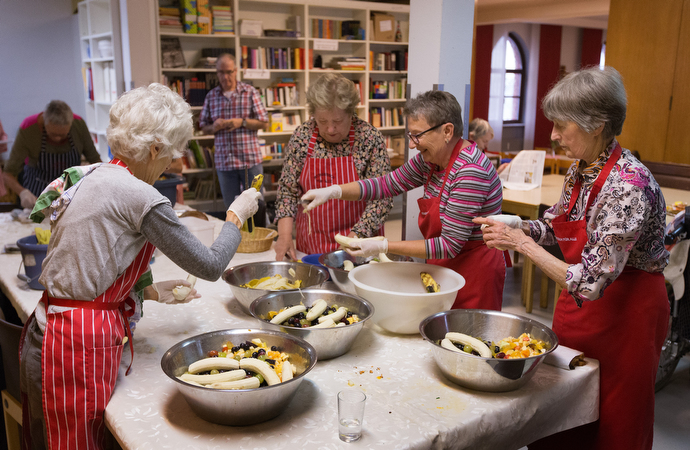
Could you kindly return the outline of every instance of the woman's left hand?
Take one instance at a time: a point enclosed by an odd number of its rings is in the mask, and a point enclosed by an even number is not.
[[[381,253],[388,253],[388,239],[370,239],[354,239],[349,242],[348,247],[345,248],[346,252],[353,256],[366,257],[377,256]]]
[[[533,240],[528,236],[519,228],[512,228],[503,222],[486,217],[478,217],[472,220],[476,224],[487,225],[482,231],[484,240],[488,248],[496,248],[500,250],[514,250],[520,252],[521,245]]]
[[[158,294],[157,302],[169,304],[187,303],[191,300],[202,297],[195,289],[191,287],[191,283],[186,280],[178,279],[180,280],[173,280],[158,282],[152,285],[154,289]],[[173,290],[180,286],[191,288],[189,292],[185,298],[181,300],[176,300]]]

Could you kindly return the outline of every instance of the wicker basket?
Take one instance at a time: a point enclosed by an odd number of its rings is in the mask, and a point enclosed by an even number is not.
[[[242,253],[255,253],[267,251],[269,250],[274,239],[277,235],[277,231],[261,227],[256,227],[253,233],[242,231],[241,232],[242,239],[238,247],[237,252]]]

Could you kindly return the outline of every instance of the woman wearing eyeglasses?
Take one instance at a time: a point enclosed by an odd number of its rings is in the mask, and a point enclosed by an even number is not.
[[[339,248],[333,237],[338,233],[350,237],[368,237],[382,234],[382,225],[392,206],[392,199],[350,202],[325,200],[307,216],[299,200],[301,195],[309,190],[376,177],[389,173],[391,169],[384,139],[378,130],[356,116],[355,111],[360,101],[359,92],[352,81],[339,74],[325,74],[310,85],[306,98],[307,107],[312,118],[300,126],[294,133],[287,147],[276,202],[276,214],[279,236],[275,246],[276,260],[281,261],[286,257],[297,259],[292,237],[293,225],[297,228],[296,249],[309,255],[333,251]]]
[[[465,277],[467,283],[459,292],[452,308],[474,308],[500,310],[505,276],[505,261],[502,251],[490,249],[483,243],[481,229],[472,222],[472,218],[501,214],[502,188],[493,165],[475,143],[462,139],[463,127],[460,106],[453,95],[442,91],[427,91],[410,100],[405,108],[410,148],[415,148],[420,152],[391,174],[376,178],[311,190],[302,197],[302,201],[310,201],[307,211],[332,198],[357,201],[392,197],[421,186],[425,193],[418,201],[420,213],[418,221],[424,240],[398,241],[357,239],[351,243],[353,255],[368,257],[382,252],[428,259],[429,263],[451,268]]]

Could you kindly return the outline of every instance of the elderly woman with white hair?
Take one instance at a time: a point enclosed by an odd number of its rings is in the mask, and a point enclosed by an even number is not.
[[[600,361],[600,409],[598,422],[554,435],[529,446],[529,448],[652,449],[655,380],[661,349],[668,327],[669,307],[663,272],[669,256],[663,244],[665,224],[665,202],[659,186],[647,168],[616,140],[625,121],[627,102],[623,80],[615,69],[608,67],[603,70],[592,68],[571,73],[555,85],[542,102],[544,113],[554,123],[550,139],[558,142],[570,158],[577,159],[566,174],[562,196],[558,203],[546,211],[542,219],[531,221],[512,220],[510,225],[487,218],[475,219],[476,223],[486,224],[484,239],[488,246],[515,250],[527,256],[563,289],[554,312],[553,327],[560,344],[577,349]],[[540,246],[556,244],[561,248],[566,261],[559,260]]]
[[[276,214],[279,236],[275,246],[276,260],[281,261],[286,256],[293,259],[297,258],[292,238],[293,228],[296,221],[296,248],[307,255],[335,251],[339,246],[333,238],[337,234],[353,237],[369,237],[381,234],[383,223],[392,206],[392,199],[352,202],[332,200],[310,211],[310,218],[305,214],[299,200],[301,195],[311,189],[381,176],[391,171],[390,162],[384,139],[378,130],[356,116],[355,111],[360,101],[359,93],[353,82],[339,74],[325,74],[310,85],[306,99],[309,113],[312,117],[295,131],[286,149],[276,204]]]
[[[186,280],[173,280],[154,283],[148,266],[156,247],[177,265],[192,275],[208,280],[218,279],[234,254],[241,239],[239,228],[258,208],[256,190],[250,189],[241,194],[229,208],[220,235],[209,249],[178,221],[169,201],[152,186],[174,158],[180,156],[192,134],[192,116],[189,105],[179,96],[158,83],[127,92],[111,107],[107,135],[114,157],[110,162],[68,169],[63,177],[54,181],[41,195],[55,197],[47,211],[34,210],[33,218],[50,214],[52,235],[39,280],[46,288],[36,309],[25,325],[20,352],[20,383],[22,392],[24,439],[30,448],[64,448],[70,441],[69,448],[103,448],[105,427],[103,414],[116,382],[125,336],[132,342],[128,319],[145,299],[168,303],[184,303],[201,296],[193,289],[181,295],[174,288],[181,285],[192,288]]]

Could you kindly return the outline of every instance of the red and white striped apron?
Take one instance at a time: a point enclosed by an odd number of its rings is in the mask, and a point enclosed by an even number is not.
[[[115,386],[123,350],[123,338],[127,334],[133,359],[132,339],[127,318],[134,310],[134,301],[129,296],[131,290],[141,275],[146,272],[155,248],[152,244],[147,242],[127,269],[103,294],[91,301],[52,298],[45,291],[42,298],[47,316],[42,349],[42,402],[47,434],[48,449],[99,449],[104,447],[105,430],[104,411]],[[24,423],[30,423],[26,393],[22,393]],[[27,425],[24,430],[24,448],[30,448],[32,431]],[[77,308],[63,312],[48,313],[49,305]],[[23,329],[24,335],[31,321],[36,319],[32,315]],[[126,167],[121,161],[113,159],[112,163]],[[130,310],[125,310],[125,303],[129,306]],[[23,335],[19,345],[25,341]]]
[[[563,288],[557,303],[553,319],[553,331],[557,334],[560,344],[583,351],[585,355],[600,360],[600,406],[599,421],[549,436],[530,445],[529,449],[550,449],[647,450],[652,449],[654,413],[654,386],[661,348],[666,336],[669,313],[669,306],[663,273],[649,273],[626,265],[621,274],[606,289],[602,297],[593,301],[585,301],[580,308],[567,290]],[[574,221],[567,220],[579,195],[581,185],[579,179],[574,186],[568,211],[552,220],[552,226],[566,263],[577,264],[582,261],[582,252],[588,239],[586,218]],[[585,211],[589,210],[621,153],[621,147],[617,146],[596,181],[588,197]]]
[[[501,311],[502,299],[505,276],[505,259],[502,251],[488,248],[483,241],[467,241],[461,250],[454,258],[438,259],[428,259],[427,263],[450,268],[464,277],[466,282],[465,286],[459,290],[452,308],[457,309],[485,309]],[[444,175],[443,182],[437,197],[421,198],[417,200],[420,212],[418,219],[418,225],[425,239],[431,239],[442,236],[442,224],[440,216],[440,199],[446,184],[450,171],[460,152],[463,141],[459,140],[454,149]],[[428,193],[428,186],[433,174],[431,170],[423,190]]]
[[[347,236],[365,210],[367,201],[345,201],[338,199],[333,199],[313,209],[309,213],[311,220],[311,233],[309,233],[308,217],[303,212],[303,206],[299,204],[296,219],[297,234],[296,239],[296,245],[298,250],[307,254],[314,254],[332,252],[340,247],[334,240],[334,236],[338,233]],[[354,147],[354,123],[350,128],[348,139],[351,151],[350,155],[342,157],[320,158],[312,157],[317,138],[319,133],[316,126],[308,145],[308,153],[305,166],[302,171],[299,182],[303,192],[313,189],[328,187],[334,184],[343,184],[360,180],[351,154]]]

